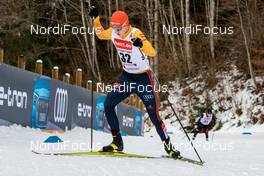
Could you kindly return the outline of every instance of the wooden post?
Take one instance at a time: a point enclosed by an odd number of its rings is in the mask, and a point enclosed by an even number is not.
[[[70,74],[69,73],[65,73],[65,75],[63,75],[63,82],[68,83],[69,85],[70,81]]]
[[[26,63],[24,55],[20,55],[19,57],[18,55],[18,67],[25,70]]]
[[[81,88],[82,84],[82,69],[81,68],[77,68],[75,76],[75,84],[76,86],[80,86]]]
[[[4,52],[3,48],[0,48],[0,64],[4,63]]]
[[[35,66],[35,72],[42,75],[43,73],[43,64],[42,59],[41,61],[40,59],[36,61]]]
[[[86,88],[89,90],[93,89],[92,88],[92,80],[88,80],[86,84]]]
[[[54,66],[52,70],[52,78],[54,79],[58,79],[59,75],[58,77],[59,73],[59,67],[58,66]]]

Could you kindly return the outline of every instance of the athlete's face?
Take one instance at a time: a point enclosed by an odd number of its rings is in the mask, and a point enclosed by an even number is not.
[[[123,26],[125,27],[112,27],[114,31],[117,35],[122,35],[126,33],[128,29],[128,26]]]

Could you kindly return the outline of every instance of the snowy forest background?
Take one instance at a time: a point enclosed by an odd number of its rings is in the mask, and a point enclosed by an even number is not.
[[[92,1],[88,0],[89,5],[93,5],[98,8],[101,21],[106,29],[109,25],[109,20],[112,13],[117,9],[127,11],[132,25],[142,30],[158,52],[157,56],[151,61],[151,65],[162,84],[168,84],[170,88],[169,97],[172,97],[180,117],[192,122],[194,117],[201,109],[212,108],[220,120],[220,127],[227,123],[226,128],[234,126],[245,126],[264,123],[264,14],[264,2],[260,0],[125,0],[102,0]],[[96,56],[95,67],[92,69],[92,54],[91,35],[30,35],[30,25],[53,26],[60,24],[68,24],[79,27],[84,26],[91,26],[91,20],[88,16],[88,10],[83,0],[0,0],[0,46],[5,52],[4,62],[8,64],[16,65],[18,55],[24,55],[27,60],[26,69],[34,71],[36,59],[42,59],[44,66],[44,74],[51,75],[51,70],[55,65],[60,67],[60,78],[67,72],[72,74],[78,67],[84,70],[84,80],[92,79],[92,75],[98,82],[113,83],[121,71],[119,59],[110,41],[106,42],[96,39]],[[195,35],[170,35],[163,32],[163,26],[187,27],[191,24],[196,25],[226,27],[232,26],[234,33],[230,35],[207,35],[203,34]],[[168,119],[173,126],[174,118],[165,102],[160,105],[163,118]],[[161,94],[160,97],[163,101],[167,96]],[[147,125],[151,125],[146,117]]]

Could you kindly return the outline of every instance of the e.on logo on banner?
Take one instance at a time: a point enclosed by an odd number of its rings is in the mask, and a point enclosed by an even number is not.
[[[68,106],[68,94],[67,90],[61,88],[57,88],[55,96],[54,105],[54,121],[57,122],[64,123],[66,121]]]
[[[115,46],[119,49],[130,50],[131,52],[132,48],[132,42],[124,40],[114,38],[114,42]]]

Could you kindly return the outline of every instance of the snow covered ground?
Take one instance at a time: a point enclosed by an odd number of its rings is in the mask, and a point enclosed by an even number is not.
[[[198,114],[194,107],[205,107],[206,103],[211,104],[213,112],[216,116],[220,124],[221,122],[221,129],[225,130],[241,128],[248,128],[264,124],[264,77],[259,75],[256,79],[261,88],[257,91],[253,88],[252,81],[246,77],[243,73],[239,72],[236,66],[231,64],[230,69],[227,71],[216,73],[217,83],[214,87],[209,89],[200,75],[196,77],[182,81],[175,81],[171,82],[172,86],[169,91],[169,98],[179,116],[183,120],[184,126],[189,126],[189,118],[190,118]],[[178,123],[169,106],[166,106],[166,108],[162,109],[162,115],[163,119],[170,114],[167,123],[171,123],[175,128],[179,129]],[[152,128],[152,126],[147,124],[145,127],[147,131]],[[162,102],[167,105],[166,101]],[[147,114],[144,118],[148,118]]]
[[[208,91],[204,83],[199,81],[199,77],[192,80],[188,80],[182,85],[176,81],[172,83],[173,87],[170,93],[170,99],[183,123],[187,127],[189,120],[188,118],[194,113],[193,107],[197,102],[202,102],[209,97],[217,117],[222,122],[222,128],[218,131],[214,133],[210,133],[209,142],[206,142],[203,134],[198,135],[197,139],[193,141],[202,159],[206,162],[203,166],[199,166],[188,163],[167,159],[152,159],[120,158],[97,156],[58,156],[36,155],[31,152],[32,149],[41,152],[67,152],[90,151],[90,129],[75,128],[71,131],[59,134],[48,134],[37,129],[25,128],[20,126],[14,125],[10,127],[0,126],[0,176],[23,176],[27,175],[42,176],[52,175],[61,176],[141,176],[169,176],[212,176],[260,176],[264,175],[264,126],[263,122],[264,112],[264,94],[263,89],[258,92],[253,90],[250,81],[246,79],[234,68],[229,72],[221,73],[217,85],[212,90]],[[144,137],[124,137],[125,148],[125,152],[153,156],[160,156],[165,154],[162,144],[155,130],[151,126],[146,123],[146,133]],[[164,121],[175,147],[180,150],[183,156],[198,160],[185,135],[180,131],[180,127],[170,108],[166,107],[160,114],[164,119],[169,113],[171,117]],[[110,134],[94,131],[94,151],[101,149],[102,146],[111,143],[111,138]],[[57,135],[65,142],[57,144],[44,144],[43,141],[52,135]],[[257,77],[258,84],[264,85],[264,77]],[[253,135],[242,135],[243,132],[249,132]]]
[[[149,175],[153,176],[162,175],[166,176],[170,175],[181,176],[206,176],[210,175],[219,176],[261,176],[264,172],[264,153],[263,149],[264,145],[264,128],[260,126],[257,130],[253,130],[252,135],[242,135],[243,129],[239,129],[231,131],[221,131],[215,133],[212,141],[212,134],[210,134],[210,141],[206,142],[203,134],[198,135],[197,140],[194,142],[202,158],[206,163],[203,167],[167,159],[148,159],[122,158],[87,156],[53,156],[37,155],[30,152],[32,148],[43,151],[46,148],[40,143],[52,134],[41,132],[40,130],[15,126],[8,127],[0,126],[0,176],[23,176],[27,175],[42,176],[52,175],[61,176],[124,176],[122,175],[130,176]],[[155,156],[159,156],[165,154],[160,141],[154,130],[152,130],[144,136],[146,137],[124,137],[125,147],[125,152]],[[53,146],[55,151],[66,149],[63,151],[82,150],[89,150],[90,142],[90,129],[85,129],[78,128],[61,134],[57,134],[64,142],[65,146],[57,147]],[[198,159],[195,155],[183,133],[180,131],[171,135],[172,140],[181,151],[183,155],[194,159]],[[104,133],[95,131],[94,136],[96,149],[99,149],[102,145],[107,144],[111,141],[111,135]]]

